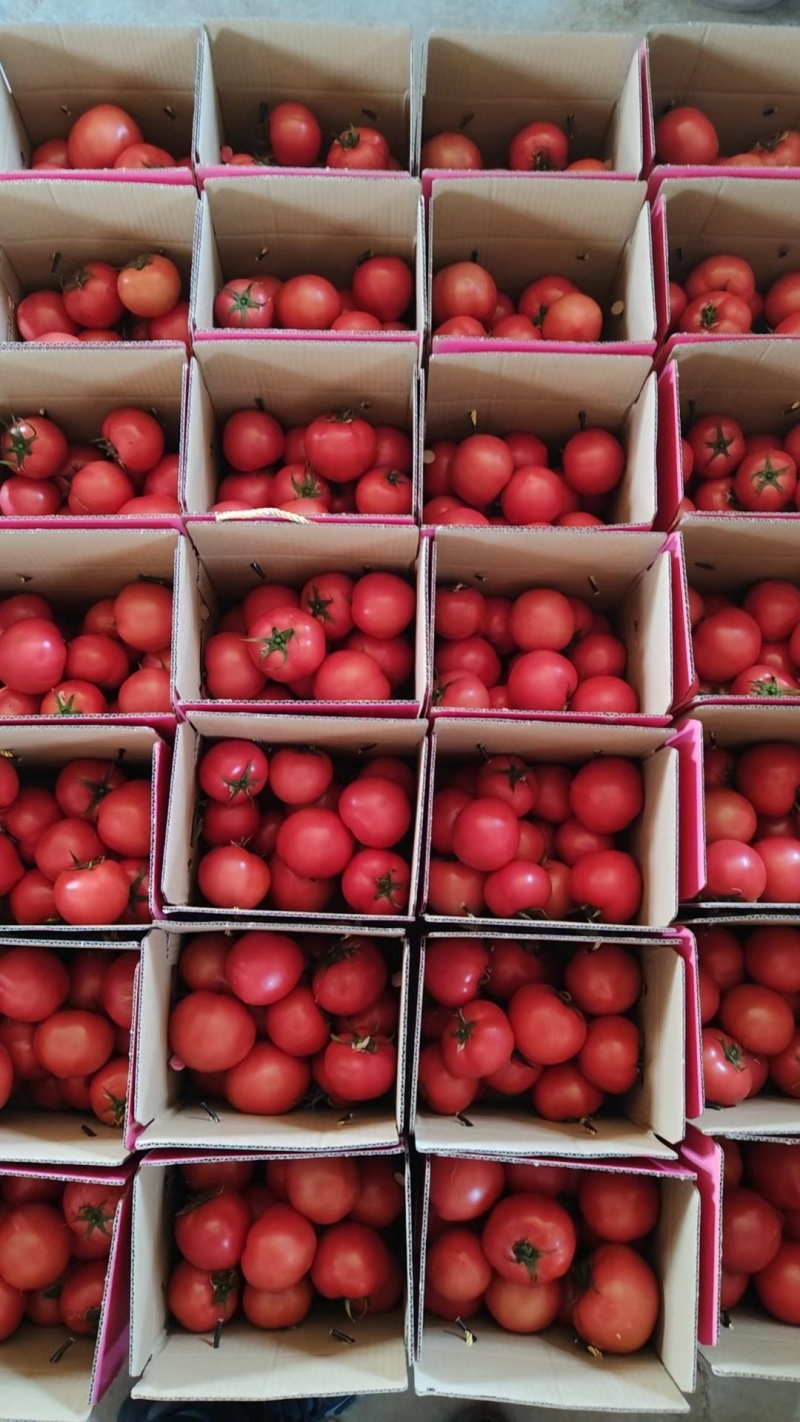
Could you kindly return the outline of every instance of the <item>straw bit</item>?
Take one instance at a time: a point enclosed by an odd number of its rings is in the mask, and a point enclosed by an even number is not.
[[[460,1331],[456,1332],[450,1328],[442,1330],[449,1336],[455,1337],[469,1347],[478,1342],[478,1337],[459,1316],[454,1321]]]

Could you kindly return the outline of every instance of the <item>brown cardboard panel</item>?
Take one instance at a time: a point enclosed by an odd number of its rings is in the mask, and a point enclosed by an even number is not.
[[[388,139],[391,151],[407,166],[409,157],[411,92],[411,34],[409,26],[382,27],[333,24],[297,24],[258,19],[224,19],[206,23],[218,118],[212,128],[204,114],[199,153],[201,164],[218,163],[220,142],[250,153],[255,145],[267,143],[266,109],[288,100],[308,104],[323,129],[323,162],[333,134],[353,123],[377,124]]]
[[[16,108],[26,131],[26,150],[24,166],[28,167],[29,149],[47,139],[66,136],[75,118],[95,104],[109,102],[123,106],[137,121],[147,141],[166,148],[177,159],[190,154],[199,31],[191,27],[141,26],[57,25],[41,24],[0,26],[0,61]],[[3,153],[3,170],[20,167],[19,155],[9,146]]]
[[[781,1323],[749,1306],[741,1306],[732,1311],[729,1325],[720,1327],[716,1347],[701,1347],[702,1354],[715,1376],[730,1378],[756,1378],[774,1381],[785,1381],[797,1383],[800,1379],[800,1358],[797,1347],[797,1331],[795,1327]]]
[[[800,744],[800,718],[796,709],[766,702],[755,707],[743,707],[718,705],[711,707],[698,706],[692,713],[692,718],[700,722],[704,729],[704,739],[706,743],[712,733],[716,744],[722,747],[742,747],[760,742],[782,740]]]
[[[783,1138],[800,1134],[800,1110],[796,1099],[771,1094],[767,1093],[722,1110],[710,1107],[692,1123],[707,1135],[731,1137],[742,1140],[775,1136]]]
[[[758,287],[762,291],[781,275],[800,268],[800,194],[795,183],[778,180],[721,177],[712,179],[668,179],[658,193],[666,200],[667,233],[671,279],[682,281],[699,261],[708,256],[729,252],[746,259],[753,267]]]
[[[3,529],[0,533],[0,597],[22,591],[58,599],[59,612],[78,608],[85,610],[94,600],[118,593],[126,584],[144,576],[172,583],[178,534],[171,530],[142,529],[138,530],[64,529],[51,526],[34,530]]]
[[[0,1418],[13,1420],[24,1417],[34,1422],[86,1422],[92,1412],[88,1394],[96,1341],[86,1337],[76,1337],[59,1364],[57,1389],[52,1385],[55,1371],[51,1358],[66,1340],[63,1328],[44,1329],[25,1322],[20,1330],[14,1334],[12,1347],[0,1354]]]
[[[570,159],[590,156],[610,158],[614,169],[636,175],[641,171],[640,92],[638,81],[638,42],[633,35],[593,33],[577,37],[563,33],[505,33],[457,30],[433,33],[428,40],[422,119],[423,141],[439,132],[457,129],[468,114],[472,115],[465,130],[481,150],[485,168],[507,168],[509,140],[528,122],[545,117],[570,131]]]
[[[712,120],[720,137],[722,154],[746,151],[759,140],[773,137],[778,130],[800,127],[800,98],[797,87],[797,74],[800,61],[800,35],[795,27],[714,23],[661,27],[648,31],[649,66],[655,121],[671,105],[697,106]]]
[[[682,530],[689,584],[700,592],[731,591],[742,593],[752,584],[763,579],[780,579],[800,584],[800,566],[796,525],[782,518],[756,520],[743,527],[738,519],[721,517],[718,521],[704,524],[701,530],[696,523]]]
[[[796,354],[792,342],[765,337],[756,342],[714,341],[711,346],[700,342],[676,345],[671,357],[677,364],[681,416],[684,433],[693,420],[707,414],[732,414],[747,432],[767,431],[785,435],[798,421],[800,413],[797,407],[800,391]]]

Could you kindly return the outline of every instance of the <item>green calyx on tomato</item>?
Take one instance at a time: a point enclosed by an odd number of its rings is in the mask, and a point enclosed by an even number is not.
[[[105,1102],[103,1109],[104,1113],[110,1112],[112,1119],[107,1123],[118,1129],[122,1127],[125,1119],[126,1107],[126,1099],[115,1095],[105,1087],[102,1094]]]
[[[402,907],[406,899],[407,889],[399,880],[395,879],[393,871],[389,870],[386,874],[376,877],[375,882],[376,891],[374,897],[376,901],[385,899],[395,908]]]
[[[348,128],[336,135],[335,140],[344,150],[350,150],[357,147],[361,141],[357,128],[351,123]]]
[[[240,324],[244,324],[244,318],[249,310],[261,310],[264,304],[252,298],[252,283],[239,292],[235,292],[226,286],[224,290],[231,303],[229,313],[231,317],[239,317]]]
[[[79,1209],[75,1218],[86,1225],[85,1237],[89,1238],[95,1230],[109,1239],[112,1233],[108,1225],[113,1222],[113,1211],[109,1212],[105,1211],[101,1205],[94,1206],[86,1204]]]
[[[331,597],[327,598],[321,596],[316,585],[312,584],[306,599],[306,608],[311,616],[321,621],[334,622],[327,610],[335,600]],[[298,497],[309,497],[313,496],[310,492],[302,495],[298,492]],[[300,489],[297,483],[293,480],[294,487]]]
[[[528,1239],[521,1239],[514,1242],[510,1252],[515,1263],[523,1265],[532,1281],[536,1282],[538,1277],[539,1261],[552,1251],[537,1249]]]
[[[219,1304],[224,1304],[238,1286],[238,1272],[234,1269],[210,1273],[210,1278],[213,1291],[213,1302]]]
[[[766,453],[764,457],[764,468],[753,474],[752,481],[755,489],[760,495],[769,485],[774,487],[781,493],[780,480],[782,476],[790,473],[789,465],[774,467],[771,461],[770,454]]]
[[[273,653],[279,654],[282,660],[282,665],[285,665],[288,659],[288,648],[291,642],[296,636],[295,630],[291,628],[280,629],[273,627],[271,634],[267,637],[248,639],[260,643],[259,660],[263,661]]]
[[[731,444],[734,443],[735,436],[726,437],[721,424],[717,424],[716,429],[716,437],[712,440],[706,440],[704,443],[705,448],[710,451],[708,463],[710,464],[713,459],[719,456],[721,457],[726,455]]]
[[[37,439],[36,431],[30,425],[31,432],[28,436],[23,433],[25,427],[24,422],[13,421],[7,432],[5,441],[6,449],[12,458],[0,460],[0,464],[13,469],[21,469],[26,458],[31,454]]]

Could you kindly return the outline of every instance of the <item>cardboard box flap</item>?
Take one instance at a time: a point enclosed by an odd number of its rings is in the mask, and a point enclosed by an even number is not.
[[[93,1113],[26,1111],[6,1109],[0,1121],[0,1162],[24,1162],[33,1165],[53,1165],[112,1168],[120,1165],[131,1155],[124,1142],[123,1132],[99,1121]]]
[[[669,179],[662,184],[659,196],[665,200],[670,269],[669,276],[680,282],[701,259],[731,250],[750,262],[760,291],[782,275],[800,267],[800,196],[794,183],[770,179],[738,177]]]
[[[209,1103],[219,1119],[213,1120],[200,1101],[192,1100],[161,1112],[156,1122],[145,1129],[137,1142],[137,1149],[164,1149],[214,1151],[231,1149],[288,1151],[315,1150],[329,1154],[396,1147],[398,1143],[398,1128],[388,1113],[367,1108],[352,1112],[298,1110],[287,1115],[264,1118],[236,1112],[225,1103],[214,1100]]]
[[[681,1181],[666,1179],[661,1185],[661,1209],[654,1240],[654,1266],[662,1285],[662,1308],[654,1337],[662,1360],[674,1382],[684,1392],[692,1392],[695,1386],[698,1283],[698,1255],[700,1239],[700,1196],[695,1186],[687,1190]]]
[[[800,1382],[800,1353],[797,1346],[797,1327],[783,1324],[747,1305],[736,1307],[731,1314],[728,1326],[720,1325],[716,1347],[701,1347],[703,1356],[716,1376],[725,1377],[759,1378],[775,1381]]]
[[[0,1353],[0,1391],[2,1412],[9,1419],[24,1419],[28,1422],[84,1422],[93,1414],[89,1396],[89,1382],[95,1350],[95,1339],[76,1336],[55,1369],[52,1359],[54,1354],[61,1349],[67,1336],[63,1328],[46,1329],[25,1322],[14,1336],[13,1347]]]
[[[768,429],[783,436],[800,421],[800,383],[792,342],[766,336],[757,341],[715,340],[712,346],[699,342],[676,345],[670,358],[677,375],[681,419],[685,427],[701,415],[735,412],[735,417],[747,433]]]
[[[660,534],[611,533],[587,545],[576,530],[567,530],[568,537],[553,539],[551,530],[511,528],[444,527],[436,531],[436,568],[438,581],[445,584],[466,582],[478,584],[487,595],[516,595],[525,588],[555,586],[568,594],[591,599],[593,607],[608,613],[653,563],[664,542]]]
[[[705,741],[713,731],[715,743],[723,747],[743,746],[764,741],[785,740],[796,744],[800,742],[800,719],[795,708],[765,702],[755,707],[717,705],[705,708],[702,704],[692,711],[692,718],[703,726]]]
[[[701,1204],[698,1307],[698,1342],[710,1344],[716,1342],[719,1325],[719,1303],[721,1279],[721,1218],[722,1154],[718,1145],[687,1122],[685,1139],[680,1150],[681,1160],[695,1171]]]
[[[752,583],[764,578],[776,578],[800,584],[800,562],[797,555],[798,535],[796,524],[779,517],[758,520],[743,527],[736,518],[722,517],[718,521],[687,527],[683,534],[687,573],[691,586],[702,593],[736,589],[742,592]]]
[[[780,1095],[774,1095],[768,1091],[764,1094],[723,1109],[708,1106],[692,1123],[703,1133],[714,1136],[724,1135],[744,1140],[755,1137],[783,1137],[800,1135],[800,1117],[796,1100]]]
[[[59,612],[78,605],[84,610],[95,600],[116,594],[127,583],[146,577],[172,584],[178,534],[172,530],[129,529],[114,530],[113,534],[97,528],[60,529],[57,522],[37,529],[4,529],[2,536],[3,557],[0,566],[0,595],[17,593],[23,584],[26,592],[58,599]]]
[[[606,1158],[622,1159],[645,1156],[653,1159],[674,1160],[677,1154],[652,1131],[620,1116],[593,1118],[590,1129],[579,1124],[549,1122],[525,1108],[497,1110],[488,1105],[477,1103],[463,1112],[461,1119],[441,1116],[422,1108],[417,1113],[414,1129],[416,1146],[421,1152],[514,1158],[524,1155],[556,1156],[581,1161]]]

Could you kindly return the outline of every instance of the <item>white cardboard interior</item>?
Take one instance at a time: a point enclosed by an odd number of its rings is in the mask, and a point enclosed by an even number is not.
[[[190,27],[59,25],[4,25],[0,30],[0,61],[8,86],[0,86],[0,169],[5,172],[29,167],[32,148],[49,138],[66,136],[74,119],[94,104],[110,102],[120,105],[138,122],[146,141],[167,149],[176,160],[190,156],[199,31]]]
[[[678,896],[677,872],[679,831],[678,810],[678,752],[670,746],[670,730],[547,721],[532,723],[436,718],[430,764],[432,784],[438,786],[437,774],[443,774],[446,761],[468,762],[486,754],[515,752],[533,763],[546,761],[576,764],[602,754],[626,756],[641,762],[644,784],[644,810],[629,830],[631,850],[643,874],[643,900],[636,924],[608,926],[631,933],[637,927],[666,928],[676,916]],[[519,927],[519,919],[470,918],[473,928]],[[464,920],[447,919],[428,911],[423,914],[428,922],[451,925]],[[570,923],[570,927],[604,933],[605,925]],[[429,859],[427,855],[421,903],[424,911],[427,900]],[[542,929],[563,928],[563,923],[541,920]]]
[[[592,607],[609,615],[628,650],[627,679],[639,695],[640,715],[666,718],[672,702],[672,599],[669,555],[660,551],[663,545],[659,534],[609,533],[588,543],[580,530],[561,530],[567,537],[552,538],[551,530],[459,527],[439,528],[434,547],[434,586],[460,584],[476,586],[486,595],[516,596],[530,587],[554,587],[567,594],[587,598]]]
[[[134,1181],[133,1204],[134,1238],[131,1290],[132,1319],[130,1372],[141,1380],[133,1387],[134,1397],[165,1401],[188,1400],[261,1400],[277,1398],[405,1391],[407,1387],[407,1344],[413,1330],[413,1289],[411,1269],[411,1224],[409,1174],[403,1154],[398,1151],[395,1156],[406,1183],[407,1302],[405,1324],[401,1311],[371,1316],[354,1325],[338,1305],[316,1311],[296,1329],[264,1333],[240,1319],[226,1327],[220,1348],[212,1348],[210,1337],[171,1330],[164,1306],[171,1240],[167,1167],[149,1156]],[[331,1335],[335,1328],[356,1340],[349,1347]]]
[[[344,755],[397,754],[417,763],[418,783],[410,864],[411,876],[408,913],[396,916],[393,921],[403,923],[414,917],[422,844],[422,822],[427,763],[426,720],[381,720],[375,719],[306,717],[298,715],[253,716],[197,711],[189,714],[188,722],[177,728],[167,821],[162,888],[166,912],[182,919],[198,916],[234,927],[249,917],[260,923],[283,920],[292,916],[267,909],[245,912],[235,909],[218,909],[193,903],[196,855],[194,828],[197,799],[195,773],[204,738],[244,737],[266,745],[313,745]],[[306,914],[309,922],[354,923],[360,916],[333,908],[322,914]]]
[[[182,1090],[181,1073],[171,1069],[168,1036],[168,1021],[176,969],[186,935],[153,935],[143,948],[141,975],[141,1004],[133,1116],[144,1128],[137,1141],[137,1149],[302,1151],[331,1153],[398,1148],[405,1118],[405,1070],[409,984],[409,948],[407,940],[388,930],[385,942],[399,985],[398,1074],[393,1111],[369,1103],[345,1117],[331,1109],[301,1109],[280,1117],[258,1117],[237,1112],[215,1100],[216,1121],[203,1109],[200,1102],[186,1099]]]
[[[499,33],[486,30],[432,32],[427,42],[422,117],[422,142],[440,132],[456,130],[470,113],[466,131],[480,149],[486,170],[508,168],[508,143],[518,131],[535,118],[546,116],[570,132],[570,160],[591,156],[609,159],[612,170],[637,178],[642,168],[641,119],[638,42],[634,35],[586,33],[577,38],[563,33]]]
[[[666,204],[666,226],[670,278],[680,283],[701,259],[723,252],[731,252],[749,261],[755,273],[757,287],[762,292],[782,274],[796,270],[800,264],[800,195],[795,190],[796,184],[778,179],[720,177],[700,179],[666,179],[658,192]]]
[[[328,344],[311,339],[278,343],[240,340],[197,342],[197,358],[190,366],[183,496],[189,516],[207,513],[214,501],[224,465],[220,443],[220,423],[235,411],[258,400],[286,427],[312,421],[317,415],[363,405],[363,415],[375,424],[395,424],[411,436],[414,453],[415,508],[419,496],[421,422],[417,419],[416,350],[412,344],[401,342],[339,342],[334,361]],[[191,534],[201,554],[205,548],[203,530],[197,524]],[[348,515],[348,528],[353,526],[353,517]]]
[[[531,182],[519,179],[475,176],[468,181],[441,179],[433,187],[430,210],[430,259],[432,274],[455,261],[474,260],[488,268],[499,288],[517,299],[523,289],[537,278],[551,273],[567,276],[604,307],[604,341],[652,343],[655,333],[654,291],[648,207],[643,206],[644,184],[588,177],[582,182]]]
[[[648,357],[569,353],[509,352],[499,351],[432,356],[428,367],[425,424],[426,446],[439,439],[460,440],[474,433],[471,412],[475,411],[478,432],[505,434],[517,430],[530,430],[557,448],[579,429],[581,411],[588,427],[601,426],[617,434],[627,451],[627,466],[612,505],[611,521],[616,524],[651,527],[656,513],[656,391]]]
[[[643,1053],[641,1078],[626,1097],[609,1098],[604,1113],[592,1121],[590,1130],[580,1123],[554,1123],[538,1117],[530,1106],[513,1100],[476,1103],[459,1117],[445,1117],[430,1111],[418,1093],[418,1061],[421,1044],[425,943],[447,935],[434,934],[422,941],[409,1112],[417,1148],[426,1153],[493,1155],[506,1158],[518,1156],[520,1152],[586,1160],[643,1156],[675,1160],[675,1153],[666,1142],[678,1143],[683,1137],[685,1119],[684,1096],[685,1040],[684,1036],[685,964],[663,939],[603,939],[622,943],[641,960],[644,990],[633,1014],[642,1032]],[[556,944],[567,955],[571,949],[585,946],[585,939],[543,934],[522,940]]]

